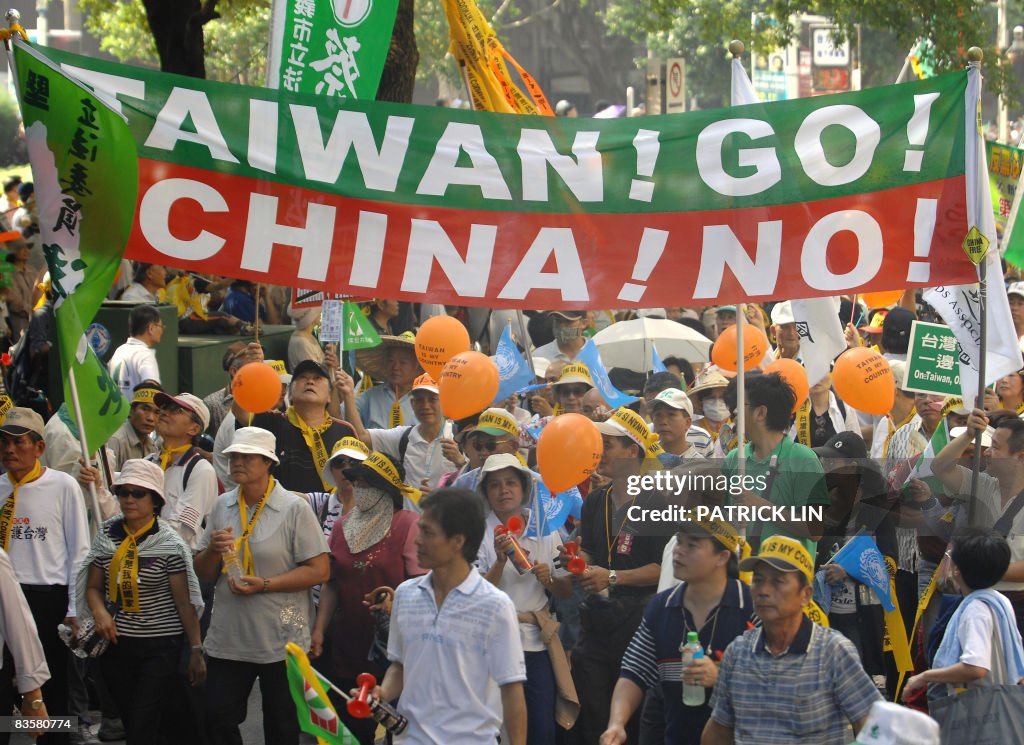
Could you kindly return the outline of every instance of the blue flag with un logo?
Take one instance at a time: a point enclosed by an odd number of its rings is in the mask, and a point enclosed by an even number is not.
[[[884,558],[873,538],[867,535],[856,535],[832,558],[831,562],[843,568],[851,578],[871,588],[878,598],[886,611],[891,612],[896,608],[891,595],[891,584]]]
[[[535,375],[530,365],[519,350],[513,340],[511,335],[510,326],[506,325],[500,339],[493,359],[498,370],[500,383],[494,403],[496,405],[521,389],[533,382]]]

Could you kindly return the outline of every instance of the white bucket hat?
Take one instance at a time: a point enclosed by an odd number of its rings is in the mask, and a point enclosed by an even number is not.
[[[235,431],[231,445],[223,450],[225,454],[233,453],[262,455],[270,459],[275,463],[280,463],[279,459],[276,454],[276,438],[274,434],[264,429],[256,427],[243,427]]]
[[[158,464],[144,459],[130,459],[125,461],[120,472],[112,483],[112,488],[124,485],[137,486],[151,491],[159,496],[161,502],[164,502],[164,472]]]

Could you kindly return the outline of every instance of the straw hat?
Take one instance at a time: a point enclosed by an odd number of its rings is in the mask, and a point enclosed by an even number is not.
[[[381,335],[381,344],[371,348],[356,350],[356,366],[376,380],[382,380],[387,378],[387,356],[390,349],[394,348],[405,349],[415,354],[415,337],[410,331],[399,336]]]

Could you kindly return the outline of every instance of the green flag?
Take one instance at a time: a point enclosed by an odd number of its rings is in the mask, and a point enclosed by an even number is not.
[[[105,442],[127,417],[128,405],[86,339],[85,332],[102,303],[117,273],[134,217],[138,188],[138,163],[133,138],[123,117],[103,98],[70,77],[22,41],[15,41],[14,55],[16,78],[38,205],[43,249],[49,269],[66,399],[71,400],[69,373],[74,375],[83,418],[77,425],[90,450]]]
[[[375,98],[389,48],[399,0],[274,0],[272,12],[267,86],[294,92],[328,96],[371,100]]]
[[[381,340],[379,335],[367,317],[356,303],[349,301],[344,301],[343,347],[345,351],[374,347],[380,344]]]
[[[355,738],[344,726],[329,699],[321,681],[321,676],[312,668],[304,651],[293,643],[287,643],[286,648],[286,665],[290,691],[295,704],[301,730],[316,736],[320,745],[357,745]]]

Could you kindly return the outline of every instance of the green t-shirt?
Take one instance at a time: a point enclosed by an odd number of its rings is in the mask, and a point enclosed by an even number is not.
[[[777,472],[769,487],[769,493],[765,494],[756,488],[750,490],[778,506],[828,505],[830,501],[820,460],[811,449],[785,436],[767,459],[760,461],[754,458],[754,445],[747,442],[745,473],[755,479],[755,483],[763,483],[767,481],[772,456],[777,456]],[[750,525],[751,535],[760,534],[761,541],[775,534],[789,535],[799,540],[806,546],[812,557],[816,555],[817,541],[790,534],[785,525],[772,522],[763,522]],[[734,449],[726,456],[723,466],[723,473],[729,477],[738,474],[738,449]]]

